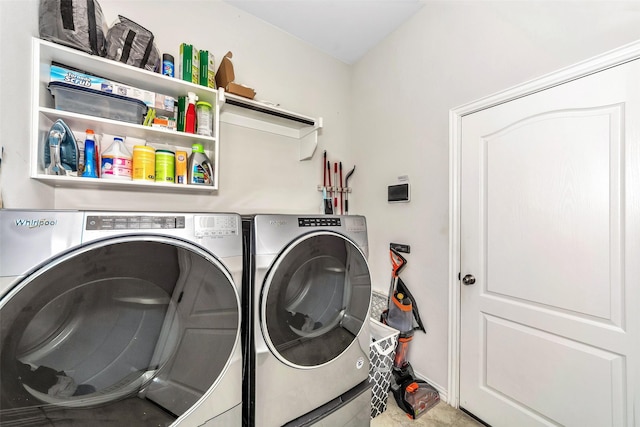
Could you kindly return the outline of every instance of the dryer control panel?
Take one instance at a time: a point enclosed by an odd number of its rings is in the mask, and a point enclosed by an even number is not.
[[[320,227],[337,226],[337,227],[341,226],[341,219],[334,217],[306,217],[298,219],[298,227]]]

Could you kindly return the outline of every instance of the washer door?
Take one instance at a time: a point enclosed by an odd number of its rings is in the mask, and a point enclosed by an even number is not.
[[[295,241],[277,258],[265,280],[261,300],[261,323],[263,335],[272,352],[282,361],[291,366],[302,368],[316,367],[330,362],[344,352],[357,337],[367,318],[371,295],[371,281],[369,269],[364,255],[354,243],[340,234],[329,232],[317,232],[306,235]]]
[[[91,420],[99,426],[101,421],[111,425],[168,425],[195,404],[223,376],[239,338],[240,315],[238,293],[226,268],[207,252],[189,243],[169,238],[149,235],[123,237],[97,242],[79,248],[51,261],[22,280],[0,303],[0,336],[1,356],[0,423],[29,419],[32,425],[39,425],[37,420],[76,419]]]

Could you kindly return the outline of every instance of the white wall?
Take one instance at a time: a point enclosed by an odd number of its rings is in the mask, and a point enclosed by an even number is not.
[[[320,194],[315,187],[322,182],[321,153],[326,149],[331,157],[348,165],[354,162],[346,157],[347,133],[349,122],[348,102],[350,67],[267,24],[221,1],[117,0],[99,0],[108,24],[112,24],[120,13],[153,31],[159,51],[178,55],[179,43],[184,42],[212,51],[218,61],[229,50],[233,51],[236,81],[255,88],[259,99],[279,103],[283,108],[314,117],[324,117],[325,128],[321,130],[316,156],[310,161],[298,161],[299,146],[296,140],[223,123],[220,132],[220,188],[217,195],[193,195],[71,189],[54,189],[29,178],[29,139],[30,50],[31,36],[38,36],[38,0],[0,0],[1,44],[2,54],[0,92],[2,99],[0,115],[5,156],[1,167],[4,208],[24,208],[154,210],[231,211],[242,213],[259,212],[319,212]]]
[[[353,157],[357,163],[354,185],[359,196],[353,203],[356,210],[367,215],[370,232],[370,259],[375,289],[387,292],[391,271],[388,251],[390,241],[411,245],[407,268],[401,276],[418,301],[421,315],[426,323],[428,334],[417,333],[411,345],[410,360],[416,371],[443,389],[447,389],[448,275],[448,179],[448,111],[455,107],[553,71],[640,38],[640,2],[492,1],[428,1],[420,12],[358,62],[353,68]],[[396,183],[399,175],[408,175],[412,186],[412,201],[407,204],[388,204],[385,198],[387,185]]]

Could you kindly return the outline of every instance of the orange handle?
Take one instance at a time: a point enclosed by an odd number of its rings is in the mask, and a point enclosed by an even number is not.
[[[392,275],[394,278],[398,277],[400,270],[406,265],[407,261],[405,258],[396,251],[394,249],[390,249],[390,255],[392,266]]]

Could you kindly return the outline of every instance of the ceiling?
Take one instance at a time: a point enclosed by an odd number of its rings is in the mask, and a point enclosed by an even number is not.
[[[227,3],[245,11],[306,42],[320,50],[348,64],[353,64],[371,48],[377,44],[407,20],[423,6],[425,0],[223,0]]]

